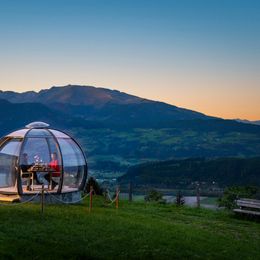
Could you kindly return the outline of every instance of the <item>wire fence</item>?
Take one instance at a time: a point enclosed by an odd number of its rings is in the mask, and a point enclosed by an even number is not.
[[[9,203],[11,202],[4,203],[0,203],[0,206],[19,206],[30,202],[37,198],[39,196],[41,196],[41,210],[43,215],[43,210],[45,202],[45,195],[47,195],[54,200],[60,203],[65,204],[74,204],[78,203],[82,201],[88,197],[90,197],[89,202],[89,211],[93,210],[92,209],[93,200],[93,196],[95,193],[93,187],[90,187],[90,192],[84,195],[78,199],[73,201],[69,201],[61,199],[57,196],[59,194],[54,194],[47,189],[43,188],[27,200],[19,202],[20,203]],[[120,192],[119,188],[117,188],[115,193],[113,196],[114,198],[111,197],[111,194],[109,190],[106,190],[106,200],[110,200],[108,205],[113,205],[111,204],[115,203],[117,209],[119,205],[119,196]]]
[[[105,195],[106,199],[108,199],[110,201],[109,205],[111,205],[116,202],[119,198],[120,191],[118,189],[114,195],[116,197],[113,199],[112,200],[110,192],[107,188]]]
[[[3,203],[0,202],[0,206],[9,206],[11,207],[16,206],[20,206],[31,202],[35,200],[38,196],[42,197],[36,201],[41,202],[42,206],[42,211],[45,204],[50,203],[59,203],[67,205],[70,205],[78,203],[89,197],[89,202],[87,203],[90,211],[92,210],[93,204],[93,197],[96,193],[92,185],[89,192],[80,196],[75,198],[75,200],[69,199],[61,194],[54,193],[45,188],[44,187],[35,194],[27,199],[19,202],[13,201],[13,203],[9,203],[12,201],[7,201]],[[127,200],[130,202],[133,201],[146,201],[146,198],[149,193],[146,194],[134,193],[132,187],[127,193],[126,189],[124,192],[119,191],[119,185],[114,191],[107,188],[103,194],[104,198],[104,202],[106,206],[112,206],[114,203],[116,208],[120,207],[119,206],[119,199],[124,201]],[[201,206],[211,208],[217,208],[217,202],[214,200],[207,200],[207,197],[204,197],[197,193],[196,196],[182,196],[183,200],[186,205],[194,207],[199,207]],[[162,203],[177,204],[177,198],[176,194],[164,194],[161,199]],[[19,199],[19,197],[16,198]]]
[[[74,201],[65,201],[58,198],[56,197],[58,196],[54,195],[47,190],[46,191],[48,195],[49,193],[50,197],[55,198],[53,199],[64,204],[75,204],[82,201],[92,193],[90,192],[88,193],[83,196],[79,199]]]

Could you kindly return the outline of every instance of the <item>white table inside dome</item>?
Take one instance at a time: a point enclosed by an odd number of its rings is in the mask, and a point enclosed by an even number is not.
[[[49,174],[50,176],[50,180],[48,184],[48,190],[51,190],[52,182],[52,178],[54,173],[58,173],[55,170],[49,167],[41,167],[37,165],[38,166],[33,166],[28,169],[27,172],[30,174],[32,174],[32,190],[34,190],[34,180],[33,178],[34,174],[42,174],[44,175]]]

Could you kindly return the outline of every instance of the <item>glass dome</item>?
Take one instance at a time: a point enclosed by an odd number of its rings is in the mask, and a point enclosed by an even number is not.
[[[25,194],[36,193],[41,189],[43,185],[48,188],[51,193],[63,193],[81,190],[85,187],[87,176],[87,164],[86,159],[82,150],[78,143],[72,137],[61,131],[49,128],[49,125],[43,122],[34,122],[27,125],[26,128],[13,132],[4,137],[0,141],[0,194]]]

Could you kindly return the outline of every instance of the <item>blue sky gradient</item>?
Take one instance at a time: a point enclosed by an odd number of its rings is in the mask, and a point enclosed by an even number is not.
[[[78,84],[101,86],[116,89],[143,97],[160,100],[180,106],[200,111],[207,114],[229,118],[237,118],[260,119],[260,38],[260,1],[224,0],[176,0],[168,1],[140,0],[124,1],[100,0],[68,0],[20,1],[0,0],[0,89],[18,91],[37,90],[55,85]]]

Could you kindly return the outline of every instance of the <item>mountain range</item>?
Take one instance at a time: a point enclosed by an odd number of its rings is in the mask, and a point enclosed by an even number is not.
[[[32,91],[21,93],[10,91],[0,91],[0,134],[4,135],[13,130],[21,128],[32,121],[45,121],[55,128],[61,128],[70,133],[79,140],[88,156],[91,168],[103,171],[110,170],[112,164],[112,169],[124,170],[130,165],[150,160],[193,157],[254,156],[260,155],[260,126],[238,122],[234,120],[226,120],[206,115],[198,112],[157,101],[150,100],[131,95],[115,90],[88,86],[69,85],[62,87],[54,87],[36,92]]]
[[[54,87],[37,92],[31,91],[20,93],[9,91],[0,91],[0,99],[3,99],[13,103],[40,103],[51,109],[53,109],[71,116],[81,118],[85,120],[91,120],[116,124],[127,124],[131,123],[135,125],[138,124],[155,124],[161,122],[167,122],[175,120],[206,119],[212,118],[201,113],[160,102],[145,99],[131,95],[115,90],[111,90],[103,88],[98,88],[87,86],[68,85],[63,87]]]

